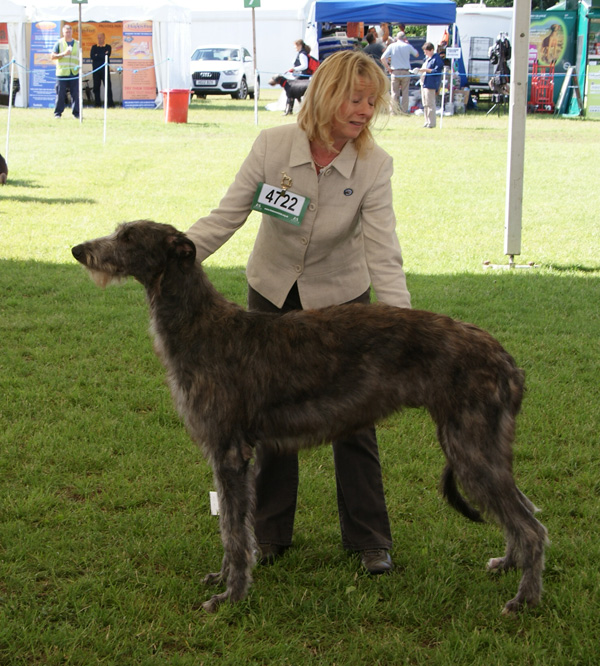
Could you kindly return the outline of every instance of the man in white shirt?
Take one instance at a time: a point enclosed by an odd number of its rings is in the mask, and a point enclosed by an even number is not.
[[[397,40],[388,46],[381,57],[381,60],[386,70],[391,74],[392,93],[393,101],[391,110],[393,114],[399,106],[402,114],[408,114],[408,102],[410,78],[409,72],[410,66],[410,56],[418,57],[418,52],[408,41],[404,32],[400,32],[397,36]],[[400,92],[403,97],[400,104]]]

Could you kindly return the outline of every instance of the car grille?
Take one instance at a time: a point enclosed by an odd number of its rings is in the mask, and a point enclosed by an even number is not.
[[[205,71],[196,71],[192,76],[194,85],[199,86],[216,86],[218,85],[220,73],[219,72]]]

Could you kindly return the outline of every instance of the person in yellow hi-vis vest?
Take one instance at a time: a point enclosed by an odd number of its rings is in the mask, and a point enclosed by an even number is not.
[[[79,59],[79,42],[73,38],[72,27],[66,23],[62,28],[63,37],[57,41],[50,58],[56,61],[56,100],[54,112],[54,118],[60,118],[65,107],[66,95],[68,89],[72,102],[72,113],[75,118],[79,118],[79,86],[78,81]]]

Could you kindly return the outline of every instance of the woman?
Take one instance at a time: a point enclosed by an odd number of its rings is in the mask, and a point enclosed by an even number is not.
[[[434,45],[430,42],[425,42],[423,49],[426,58],[420,70],[422,72],[421,81],[421,92],[425,121],[424,128],[434,128],[436,124],[436,100],[437,92],[441,84],[441,75],[443,71],[443,61],[439,54],[435,52]]]
[[[293,67],[289,70],[295,78],[310,78],[309,65],[308,56],[311,48],[300,39],[295,41],[295,46],[297,54]]]
[[[195,242],[200,261],[215,251],[246,221],[256,197],[285,189],[290,198],[305,201],[304,213],[290,221],[265,212],[247,267],[249,309],[271,312],[280,312],[352,302],[368,303],[371,283],[379,300],[395,306],[410,307],[392,203],[392,158],[374,143],[369,126],[376,115],[389,104],[387,79],[373,59],[359,52],[345,51],[330,55],[315,73],[296,123],[262,131],[218,208],[192,226],[187,235]],[[392,544],[384,494],[374,426],[333,444],[339,514],[344,548],[361,554],[362,564],[372,575],[389,571],[394,567],[388,552]],[[291,545],[298,484],[298,455],[280,455],[258,449],[256,459],[256,486],[257,500],[255,529],[263,563],[270,563]]]

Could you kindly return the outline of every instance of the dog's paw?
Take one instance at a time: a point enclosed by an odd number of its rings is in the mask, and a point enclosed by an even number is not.
[[[487,572],[488,571],[504,570],[504,563],[505,557],[498,557],[496,558],[490,558],[487,563],[486,568]]]
[[[503,609],[501,614],[505,616],[515,615],[521,611],[526,607],[533,607],[537,605],[537,603],[533,601],[529,601],[523,598],[523,596],[517,593],[517,596],[506,603]]]
[[[505,556],[501,557],[493,558],[489,559],[486,566],[486,571],[507,571],[516,568],[516,564],[510,559]]]
[[[217,611],[220,605],[224,602],[229,598],[229,594],[225,591],[224,593],[212,596],[211,598],[202,604],[203,609],[208,613],[213,613]]]
[[[223,576],[221,572],[217,572],[215,573],[209,573],[204,577],[203,582],[206,585],[210,585],[212,586],[220,584],[223,580]]]
[[[515,604],[515,600],[511,600],[505,605],[501,612],[501,615],[506,616],[511,616],[515,615],[523,608],[522,604],[516,603]]]

